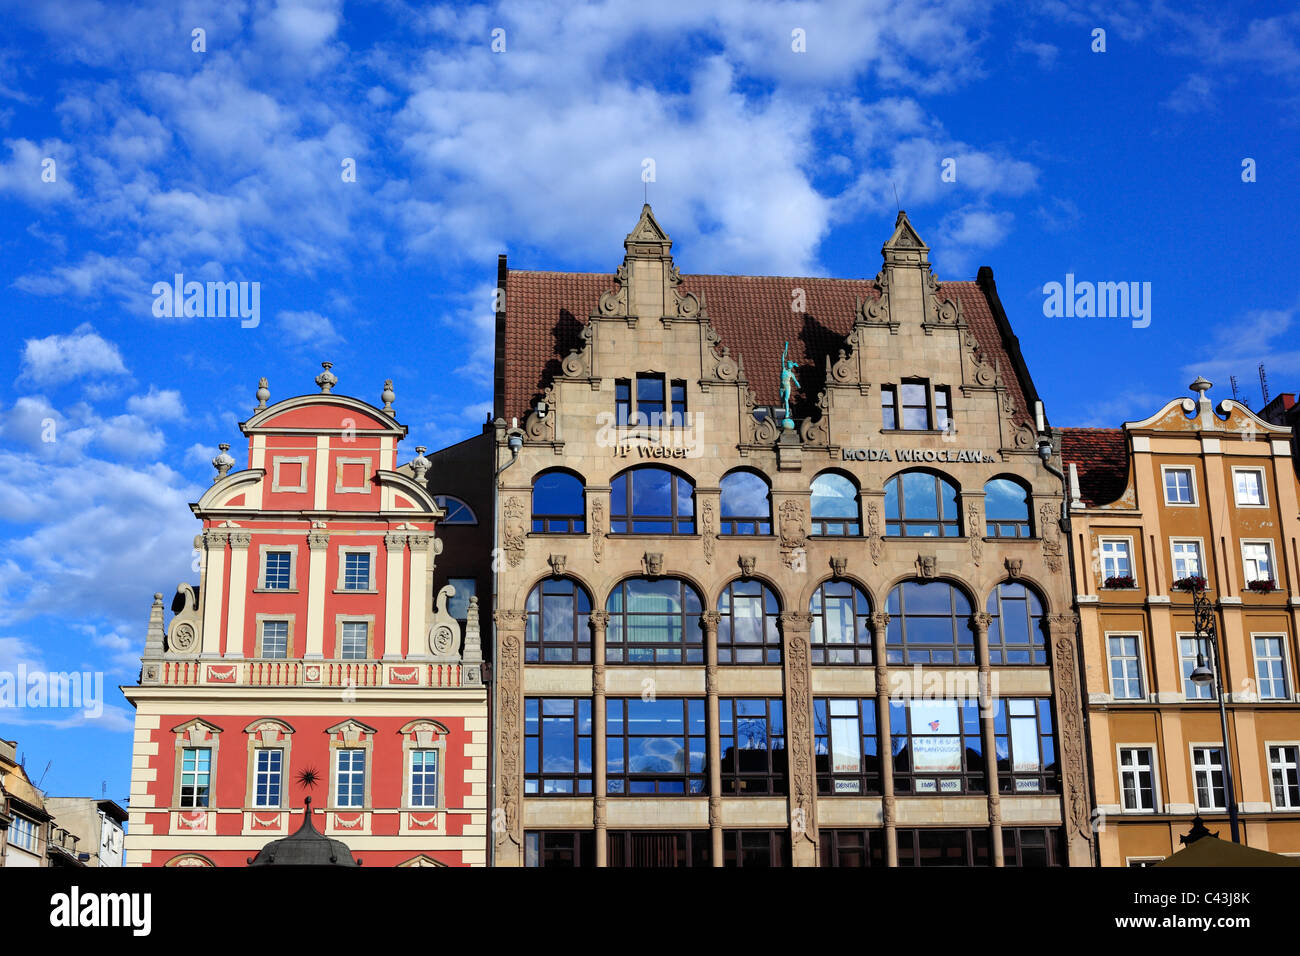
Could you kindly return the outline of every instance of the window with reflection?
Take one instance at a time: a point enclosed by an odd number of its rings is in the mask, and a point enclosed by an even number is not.
[[[787,793],[787,765],[784,718],[784,701],[780,698],[755,699],[735,698],[719,698],[719,726],[722,794],[727,795],[782,795]]]
[[[965,829],[941,829],[935,828],[901,829],[897,831],[898,862],[900,867],[983,867],[991,865],[989,846],[989,831],[987,827]]]
[[[874,698],[854,698],[850,699],[814,699],[814,751],[819,793],[825,795],[847,794],[858,795],[872,795],[881,793],[881,771],[877,733],[876,702]]]
[[[821,867],[849,867],[854,868],[887,866],[886,841],[883,829],[828,829],[823,827],[819,829],[820,861]]]
[[[996,587],[989,597],[986,609],[993,619],[988,629],[989,661],[990,665],[1046,664],[1046,645],[1043,624],[1043,611],[1041,601],[1033,590],[1018,582],[1004,582]]]
[[[607,602],[608,620],[606,636],[607,663],[697,664],[704,662],[704,637],[700,618],[703,608],[697,591],[686,582],[675,578],[632,578],[621,582],[611,593]]]
[[[526,698],[525,703],[525,793],[532,795],[560,794],[567,795],[592,793],[592,745],[593,725],[590,698]]]
[[[770,487],[765,479],[755,473],[740,471],[726,475],[721,482],[721,510],[720,535],[768,535],[772,533]]]
[[[890,732],[892,743],[895,793],[904,794],[986,793],[986,774],[983,754],[978,702],[974,699],[918,699],[890,700]]]
[[[766,868],[788,866],[790,857],[789,830],[729,830],[723,832],[724,867],[755,867]]]
[[[811,504],[812,534],[841,536],[858,535],[861,529],[857,486],[845,476],[835,473],[825,473],[816,477],[811,484]]]
[[[694,484],[686,477],[666,469],[648,466],[630,469],[617,476],[610,485],[611,533],[662,534],[695,534]]]
[[[986,522],[986,533],[988,537],[1031,537],[1030,512],[1030,491],[1017,481],[1007,478],[997,478],[986,483],[984,487],[984,502]]]
[[[440,525],[472,525],[477,524],[477,519],[473,511],[467,503],[460,499],[450,495],[434,495],[434,502],[445,511],[445,515],[440,521]]]
[[[896,587],[889,595],[887,608],[890,618],[887,628],[886,647],[887,663],[963,665],[976,663],[974,634],[970,624],[971,604],[963,591],[943,581],[907,581]]]
[[[810,601],[809,611],[812,616],[810,639],[812,664],[861,664],[868,665],[873,663],[873,637],[870,625],[871,607],[866,594],[852,583],[842,580],[828,580],[816,589]]]
[[[1063,866],[1068,858],[1064,838],[1064,832],[1058,828],[1017,828],[1003,827],[1004,863],[1005,867],[1048,867]]]
[[[526,601],[525,658],[527,662],[587,663],[591,661],[592,640],[589,624],[591,601],[585,590],[572,579],[546,579],[533,588]]]
[[[607,786],[609,794],[703,794],[707,788],[705,702],[702,698],[682,699],[657,698],[653,700],[612,698],[606,700],[607,766]]]
[[[885,485],[886,536],[960,536],[956,486],[942,476],[931,472],[913,471],[897,475]]]
[[[719,664],[781,664],[781,637],[778,621],[779,608],[775,595],[758,580],[736,580],[728,585],[719,597],[717,609],[719,616],[717,639]]]
[[[583,868],[595,866],[594,830],[579,831],[526,831],[524,837],[525,867]]]
[[[550,471],[534,478],[532,494],[532,531],[536,533],[580,533],[585,531],[585,488],[583,482],[573,474],[561,471]]]
[[[994,717],[999,787],[1002,794],[1053,793],[1058,792],[1059,773],[1057,764],[1050,699],[997,699]]]

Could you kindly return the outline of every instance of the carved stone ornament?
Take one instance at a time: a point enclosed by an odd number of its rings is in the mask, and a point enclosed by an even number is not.
[[[975,335],[970,330],[963,330],[962,335],[962,342],[971,368],[970,377],[973,382],[984,387],[994,387],[997,383],[997,374],[994,367],[988,363]]]
[[[310,531],[307,536],[308,545],[310,550],[322,550],[328,547],[330,536],[327,532],[321,531]]]
[[[594,315],[606,317],[626,317],[628,313],[628,277],[626,263],[619,266],[615,273],[616,289],[602,293],[599,299]]]
[[[657,577],[663,572],[663,554],[660,552],[645,552],[642,559],[643,569],[646,575],[650,577]]]
[[[496,846],[511,840],[517,847],[522,845],[520,806],[522,787],[522,769],[520,745],[523,734],[521,715],[521,684],[522,635],[526,614],[522,611],[496,611],[500,652],[497,666],[499,677],[500,724],[497,729],[498,751],[500,758],[497,772],[500,791],[500,816],[494,815],[492,826]]]
[[[509,566],[513,568],[519,565],[524,557],[526,534],[524,521],[526,510],[523,500],[518,496],[511,496],[506,502],[504,509],[505,520],[504,533],[504,545]]]
[[[555,437],[555,424],[557,417],[555,409],[555,390],[553,385],[548,385],[544,391],[542,400],[545,404],[546,410],[544,415],[536,408],[529,413],[525,421],[524,431],[529,439],[535,441],[553,441]]]
[[[881,290],[880,298],[857,298],[855,308],[855,322],[867,325],[884,326],[889,327],[892,331],[897,329],[897,325],[892,318],[887,283],[883,270],[877,277],[877,283]]]
[[[174,615],[167,632],[166,650],[172,654],[182,656],[192,656],[198,653],[201,643],[202,622],[199,613],[199,597],[197,589],[187,581],[178,585],[172,604]]]
[[[884,542],[880,530],[880,518],[878,505],[874,500],[868,504],[867,517],[869,550],[874,565],[879,565],[884,549]]]
[[[553,554],[548,555],[548,562],[551,568],[552,576],[556,578],[560,578],[564,575],[566,566],[566,556],[562,554]]]
[[[937,559],[935,554],[919,554],[915,564],[918,575],[923,578],[932,578],[935,576]]]
[[[979,509],[978,504],[973,500],[969,502],[967,516],[967,532],[969,536],[973,564],[978,567],[981,563],[983,548],[983,539],[979,531],[981,527]]]
[[[787,550],[801,548],[805,546],[807,539],[807,534],[803,507],[796,499],[788,499],[781,503],[779,511],[779,527],[781,548]]]
[[[1063,552],[1060,528],[1057,522],[1057,507],[1051,503],[1044,503],[1040,509],[1040,533],[1042,541],[1042,549],[1045,562],[1052,573],[1059,573],[1063,565]]]
[[[742,577],[747,578],[752,577],[756,564],[756,555],[742,555],[738,557],[738,562],[741,572]]]
[[[235,459],[229,454],[230,443],[219,443],[219,454],[211,460],[212,465],[217,470],[217,474],[213,479],[214,483],[224,477],[235,463]]]
[[[702,537],[706,564],[712,564],[716,548],[716,537],[714,507],[711,499],[705,499],[702,509]]]
[[[786,670],[789,705],[787,714],[792,792],[792,813],[800,825],[794,838],[804,837],[816,844],[813,803],[815,788],[814,772],[811,760],[814,744],[810,717],[811,707],[811,670],[807,633],[811,618],[808,614],[788,613],[781,617],[783,632],[786,636]]]
[[[833,555],[830,559],[830,564],[834,577],[838,578],[842,578],[847,570],[848,558],[844,555]]]
[[[603,557],[605,529],[605,507],[603,499],[597,498],[592,502],[591,523],[592,532],[591,537],[593,556],[595,563],[599,564]]]
[[[1014,579],[1019,577],[1021,573],[1023,565],[1023,559],[1017,558],[1008,558],[1004,559],[1004,564],[1010,577]]]
[[[428,447],[422,445],[415,448],[416,456],[410,463],[416,481],[422,484],[431,464],[424,454]]]
[[[568,378],[580,378],[589,375],[591,366],[591,347],[594,331],[591,323],[586,323],[579,334],[583,344],[580,348],[574,349],[562,360],[561,367],[562,374]]]
[[[333,364],[329,362],[321,362],[323,371],[315,377],[315,381],[323,394],[328,394],[337,383],[338,379],[331,371]]]
[[[742,390],[742,423],[746,431],[744,436],[749,444],[770,444],[776,441],[780,434],[777,417],[771,414],[761,421],[755,417],[754,412],[757,405],[757,399],[753,390],[746,386]]]
[[[1064,785],[1067,791],[1067,813],[1070,829],[1081,839],[1091,843],[1092,828],[1087,795],[1087,782],[1083,733],[1081,719],[1082,709],[1076,677],[1074,646],[1076,618],[1072,614],[1049,616],[1049,626],[1054,637],[1053,650],[1054,685],[1057,691],[1057,703]]]
[[[734,382],[741,378],[743,365],[737,359],[732,357],[727,346],[721,344],[720,337],[711,324],[706,322],[703,333],[706,347],[714,362],[712,378],[716,381]]]
[[[451,614],[448,608],[448,602],[455,594],[455,588],[451,585],[445,585],[437,594],[433,620],[428,630],[428,644],[430,653],[436,658],[451,660],[460,660],[460,624]]]

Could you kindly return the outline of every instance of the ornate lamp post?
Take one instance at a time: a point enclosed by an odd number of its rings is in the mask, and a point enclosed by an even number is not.
[[[1231,838],[1234,843],[1240,843],[1239,834],[1238,809],[1235,794],[1223,684],[1214,607],[1206,595],[1206,583],[1203,577],[1196,576],[1188,579],[1184,587],[1193,597],[1196,637],[1198,641],[1197,663],[1189,677],[1194,683],[1203,684],[1214,682],[1219,706],[1223,739],[1223,762],[1225,791],[1230,823]],[[1212,667],[1208,666],[1199,646],[1202,641],[1211,649]]]

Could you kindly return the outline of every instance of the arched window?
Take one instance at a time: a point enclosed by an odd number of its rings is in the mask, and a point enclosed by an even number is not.
[[[615,587],[607,601],[608,621],[606,637],[607,663],[699,664],[704,662],[704,641],[700,618],[702,611],[699,595],[691,585],[676,578],[629,578]]]
[[[532,502],[532,531],[536,533],[580,533],[585,531],[585,489],[582,481],[574,475],[563,471],[550,471],[537,476],[533,481]]]
[[[914,664],[975,664],[975,641],[970,622],[971,608],[969,600],[961,590],[943,581],[907,581],[894,588],[888,597],[887,663]]]
[[[960,536],[957,488],[943,476],[929,472],[915,471],[898,474],[885,485],[886,536]]]
[[[871,611],[869,600],[863,591],[847,581],[830,580],[823,583],[813,594],[809,609],[813,619],[811,633],[811,659],[813,664],[873,664],[872,634],[869,622]]]
[[[695,534],[695,517],[694,486],[688,478],[666,469],[654,467],[637,467],[622,473],[613,480],[610,493],[611,533]]]
[[[845,476],[834,473],[823,473],[815,478],[811,485],[812,533],[816,535],[832,535],[843,536],[860,534],[859,506],[856,485]]]
[[[453,524],[474,525],[478,523],[476,516],[470,506],[462,500],[450,495],[434,495],[434,501],[446,513],[440,524],[446,525]]]
[[[1007,478],[995,478],[984,485],[985,500],[986,534],[990,537],[1030,537],[1030,491],[1018,481]]]
[[[772,533],[771,517],[770,488],[766,480],[754,473],[741,471],[726,475],[721,482],[721,512],[720,533],[724,535],[767,535]]]
[[[1043,613],[1041,601],[1033,590],[1020,583],[1004,582],[996,587],[988,598],[987,611],[993,618],[988,633],[990,664],[1039,664],[1046,664],[1046,646],[1043,625]]]
[[[780,608],[773,592],[757,580],[734,580],[719,596],[717,609],[719,616],[717,639],[719,664],[781,664],[781,638],[777,620]]]
[[[533,588],[526,601],[525,658],[526,662],[591,663],[591,639],[589,624],[591,601],[585,590],[573,580],[563,579],[546,579]]]

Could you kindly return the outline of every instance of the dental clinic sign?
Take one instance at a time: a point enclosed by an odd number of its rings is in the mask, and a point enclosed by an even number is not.
[[[894,461],[918,463],[923,462],[950,463],[990,463],[998,460],[986,452],[976,449],[957,449],[951,448],[933,449],[863,449],[846,448],[841,450],[843,461]]]

